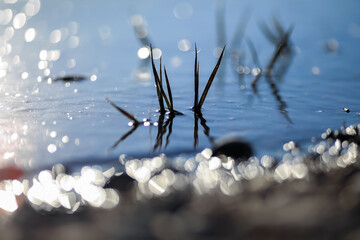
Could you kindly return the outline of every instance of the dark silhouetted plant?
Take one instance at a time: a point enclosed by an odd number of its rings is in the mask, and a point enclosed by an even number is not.
[[[166,69],[165,65],[164,67],[165,77],[167,87],[168,95],[168,97],[166,94],[163,88],[162,79],[162,70],[161,57],[160,60],[160,74],[158,74],[157,70],[154,63],[153,52],[151,44],[150,46],[150,55],[152,67],[155,83],[156,90],[158,98],[160,109],[159,111],[161,115],[165,114],[164,99],[171,116],[172,115],[173,116],[178,114],[182,114],[174,109],[173,105],[173,101],[171,88],[169,80]]]
[[[209,78],[202,94],[199,101],[197,101],[198,96],[199,76],[199,64],[197,60],[197,48],[195,45],[195,72],[194,76],[195,86],[195,98],[194,103],[193,110],[197,113],[201,111],[201,108],[206,98],[208,92],[214,79],[220,65],[226,47],[225,45],[215,66]]]
[[[140,123],[140,121],[139,121],[131,114],[125,110],[121,108],[111,101],[110,99],[106,98],[105,98],[107,102],[119,111],[128,118],[132,121],[133,125],[139,125]]]

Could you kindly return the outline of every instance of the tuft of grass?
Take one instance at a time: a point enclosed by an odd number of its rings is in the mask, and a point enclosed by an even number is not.
[[[168,76],[166,71],[166,67],[164,65],[165,78],[169,97],[168,98],[163,88],[162,79],[162,61],[160,57],[160,76],[158,73],[154,63],[154,60],[152,52],[152,47],[150,44],[150,55],[155,83],[160,109],[159,111],[161,115],[164,115],[166,111],[165,112],[164,102],[164,100],[166,104],[171,116],[177,115],[181,115],[183,113],[177,112],[179,111],[174,110],[173,103],[171,88]]]
[[[130,119],[133,123],[135,125],[139,125],[140,123],[140,121],[139,121],[131,114],[125,110],[121,108],[114,103],[108,98],[107,97],[105,98],[107,102],[119,111],[125,116]]]
[[[227,45],[225,45],[215,66],[210,76],[202,94],[199,101],[197,105],[193,107],[194,111],[198,114],[201,110],[201,108],[206,98],[208,92],[214,79],[221,62],[226,46]],[[198,79],[199,65],[198,63],[194,63],[196,64],[195,75],[195,86],[197,85],[198,87]],[[197,53],[195,56],[197,62]],[[195,96],[197,91],[195,89]],[[196,95],[195,97],[195,103],[196,101]]]

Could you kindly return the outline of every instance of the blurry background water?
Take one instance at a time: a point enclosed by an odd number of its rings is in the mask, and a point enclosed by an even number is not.
[[[35,168],[49,166],[58,162],[103,161],[116,158],[121,154],[144,156],[165,152],[169,155],[192,154],[212,145],[199,124],[198,146],[194,148],[194,118],[191,109],[193,102],[193,84],[194,42],[198,45],[200,66],[200,90],[201,92],[217,60],[220,48],[227,44],[226,54],[214,83],[204,104],[203,114],[212,137],[217,138],[232,134],[240,136],[253,145],[256,155],[270,154],[276,156],[282,153],[283,144],[291,140],[298,142],[304,151],[314,136],[318,136],[329,127],[334,128],[359,122],[360,56],[360,20],[358,12],[360,1],[286,1],[282,0],[230,1],[80,1],[1,0],[0,8],[0,167],[14,162],[22,168]],[[146,45],[150,43],[156,48],[155,58],[161,57],[166,66],[173,91],[175,108],[185,114],[174,119],[168,145],[165,149],[166,133],[163,140],[163,146],[154,152],[158,128],[154,126],[141,126],[115,148],[110,149],[116,141],[131,129],[128,125],[128,120],[105,101],[107,97],[140,119],[146,118],[156,123],[158,104],[148,57],[149,51]],[[290,65],[281,79],[274,77],[271,82],[262,77],[258,82],[256,93],[251,87],[251,83],[258,71],[248,46],[252,43],[258,55],[261,67],[265,69],[275,50],[274,45],[267,39],[265,23],[275,34],[277,21],[286,31],[294,25],[290,39],[293,56],[286,61]],[[56,77],[75,75],[87,76],[87,80],[76,82],[53,81]],[[350,109],[349,114],[343,108]]]

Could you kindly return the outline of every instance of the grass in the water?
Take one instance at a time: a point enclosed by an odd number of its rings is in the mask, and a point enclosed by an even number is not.
[[[159,76],[156,69],[154,62],[152,51],[152,47],[150,45],[150,54],[152,67],[155,83],[156,90],[158,98],[159,104],[160,109],[159,110],[160,114],[164,115],[166,111],[165,110],[163,99],[163,94],[161,93],[160,86],[160,81]]]
[[[125,116],[131,120],[133,125],[132,126],[131,130],[126,133],[109,148],[109,150],[112,150],[116,148],[119,144],[119,143],[123,141],[128,137],[136,130],[140,123],[134,116],[125,110],[118,106],[109,99],[107,98],[105,98],[107,102],[120,112]]]
[[[106,101],[115,108],[119,111],[125,116],[130,119],[133,123],[133,125],[139,125],[140,121],[139,121],[131,114],[125,110],[121,108],[114,103],[108,98],[106,98]]]
[[[199,73],[199,65],[197,61],[197,49],[195,49],[195,80],[195,99],[193,109],[196,113],[199,113],[201,110],[201,108],[206,98],[208,92],[214,79],[220,65],[226,46],[225,45],[215,66],[210,76],[202,94],[198,103],[197,102],[198,87],[199,81],[198,77]]]
[[[160,73],[159,75],[155,66],[154,61],[152,46],[150,44],[150,55],[155,83],[158,99],[160,108],[159,112],[163,115],[166,111],[165,112],[164,100],[166,104],[169,111],[172,116],[179,114],[183,114],[174,109],[173,102],[172,93],[170,84],[168,76],[166,71],[166,67],[164,65],[165,78],[167,87],[168,97],[166,94],[163,88],[162,79],[162,66],[161,57],[160,60]]]
[[[198,104],[198,100],[199,82],[199,63],[197,59],[197,46],[195,42],[195,58],[194,75],[194,106],[194,110],[197,109]]]
[[[150,56],[151,62],[159,104],[160,108],[159,113],[160,113],[158,123],[158,132],[153,150],[161,149],[163,142],[163,137],[167,131],[165,148],[169,143],[169,141],[172,130],[173,118],[177,115],[182,114],[174,109],[173,97],[169,79],[165,65],[164,68],[165,81],[167,86],[167,95],[165,92],[163,87],[162,68],[162,61],[160,57],[160,64],[159,73],[155,66],[151,44],[150,47]],[[195,141],[194,146],[197,147],[198,137],[198,120],[200,117],[201,124],[204,128],[204,133],[210,140],[212,143],[212,139],[209,134],[210,128],[206,124],[206,120],[202,117],[201,108],[206,98],[207,94],[216,75],[225,51],[225,45],[224,47],[203,91],[199,101],[199,94],[199,64],[197,54],[197,47],[195,43],[195,65],[194,69],[195,91],[194,107],[193,108],[195,117],[194,136]],[[123,141],[135,131],[141,122],[137,120],[134,116],[111,101],[110,99],[106,98],[106,101],[115,108],[132,121],[133,125],[132,129],[123,135],[120,139],[116,141],[110,149],[113,149],[117,147],[119,143]],[[166,112],[164,102],[166,103],[169,113],[167,121],[164,124],[164,116]]]
[[[171,88],[167,73],[165,65],[164,65],[165,81],[166,79],[167,90],[169,97],[169,110],[171,114],[174,114],[173,101],[172,95]]]

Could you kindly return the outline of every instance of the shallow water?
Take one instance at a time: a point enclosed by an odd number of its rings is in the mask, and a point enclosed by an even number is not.
[[[27,2],[1,3],[0,9],[8,9],[0,20],[0,99],[1,165],[15,163],[23,168],[41,168],[58,162],[67,163],[95,161],[99,164],[122,154],[137,156],[155,155],[164,151],[167,155],[192,154],[212,145],[198,122],[198,145],[194,149],[194,117],[191,108],[193,101],[194,42],[198,44],[200,67],[200,90],[201,92],[217,60],[216,48],[227,44],[227,49],[216,79],[209,92],[202,112],[211,135],[214,139],[233,134],[239,136],[252,144],[257,156],[267,154],[281,156],[283,144],[291,140],[297,141],[304,151],[314,136],[318,136],[329,127],[334,128],[359,122],[359,106],[360,72],[357,65],[360,60],[360,20],[358,16],[359,2],[349,1],[341,4],[337,1],[291,1],[280,1],[212,1],[207,5],[202,1],[183,2],[149,1],[108,1],[106,5],[97,1],[87,2],[86,6],[80,2],[29,1],[34,7],[23,8]],[[240,20],[247,22],[244,36],[254,43],[262,69],[266,67],[274,51],[274,45],[267,40],[258,24],[265,20],[270,26],[275,16],[287,30],[293,23],[294,29],[290,37],[294,54],[290,65],[281,80],[273,79],[275,90],[265,78],[260,78],[256,94],[250,86],[254,76],[249,74],[239,76],[232,67],[231,53],[234,49],[231,43]],[[173,92],[175,108],[185,114],[173,120],[172,131],[167,148],[165,132],[162,148],[154,150],[158,128],[154,126],[140,126],[127,138],[112,149],[117,140],[131,129],[127,119],[105,101],[105,96],[133,114],[139,119],[147,118],[154,122],[158,121],[158,104],[149,63],[139,58],[137,54],[143,43],[136,36],[133,24],[146,21],[147,36],[155,48],[161,48],[163,61],[166,65]],[[88,76],[91,80],[66,83],[62,81],[47,83],[47,77],[55,77],[72,74]],[[245,38],[238,47],[245,55],[244,65],[251,69],[255,67]],[[27,14],[26,22],[22,22],[21,11]],[[36,33],[33,40],[31,32],[31,27]],[[344,107],[350,109],[349,113],[343,111]]]

